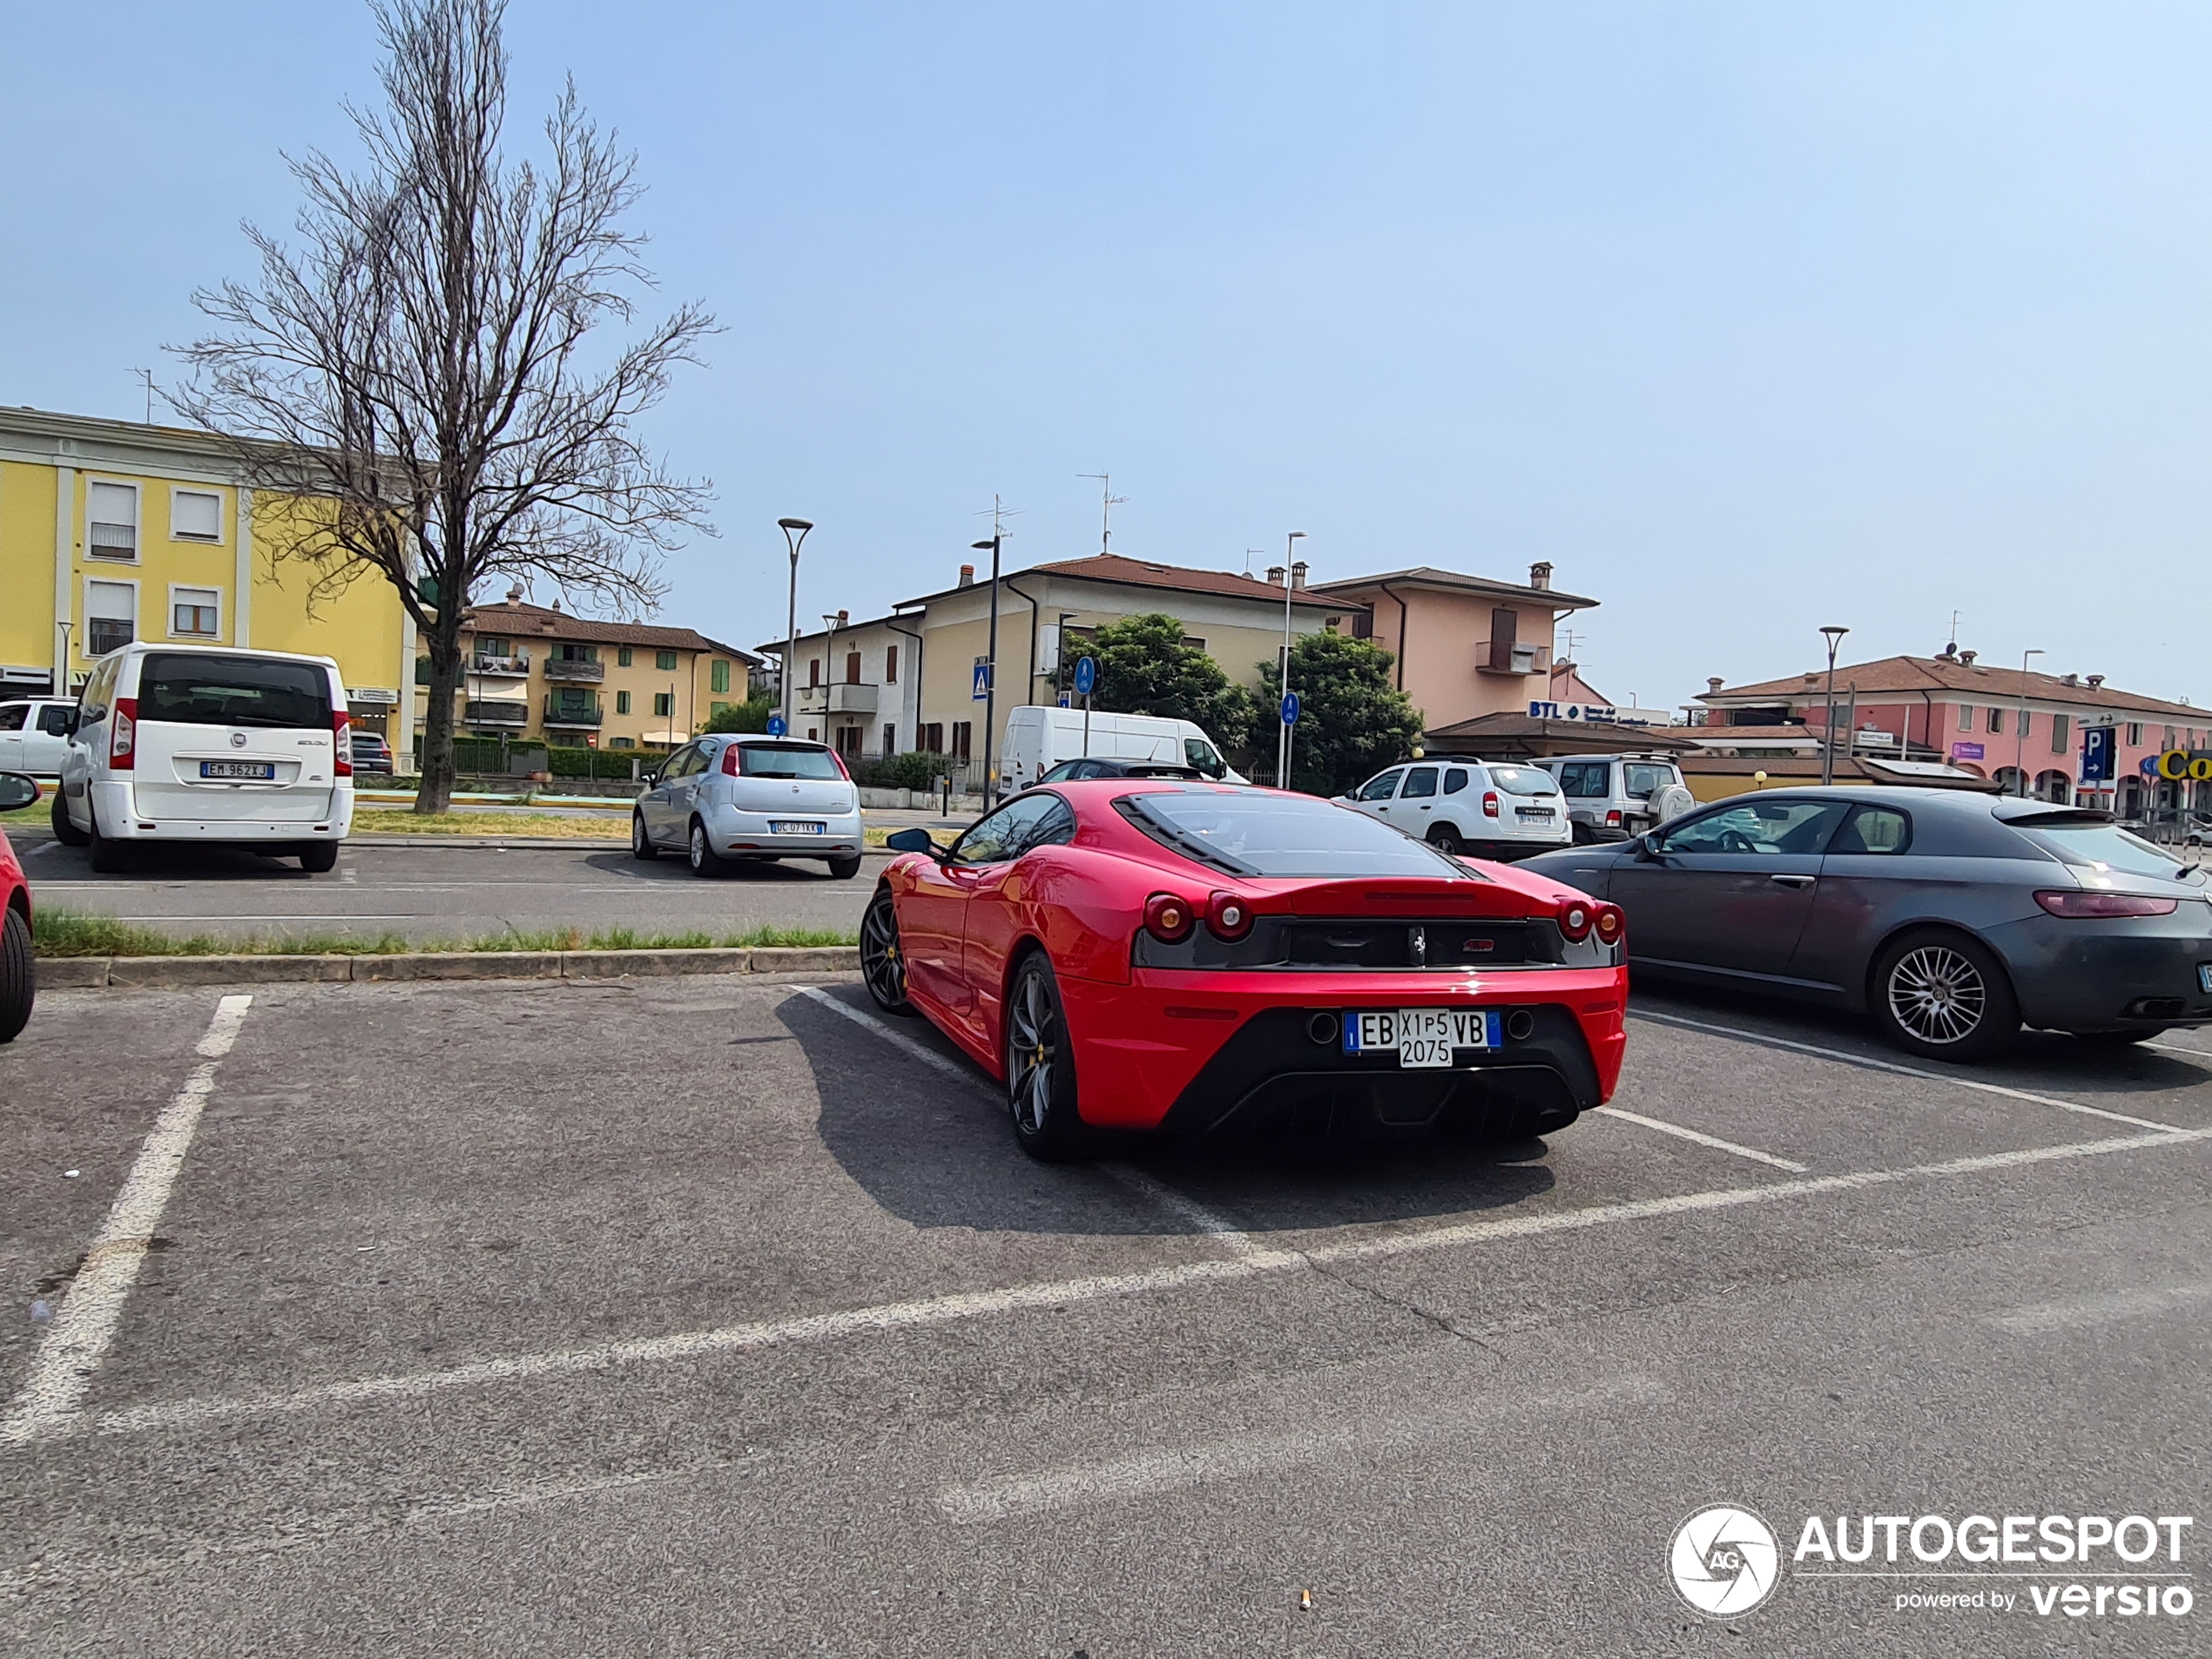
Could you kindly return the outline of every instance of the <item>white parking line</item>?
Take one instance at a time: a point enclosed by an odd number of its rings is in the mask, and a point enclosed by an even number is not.
[[[1196,1227],[1199,1232],[1217,1243],[1235,1255],[1248,1255],[1258,1248],[1246,1231],[1176,1189],[1128,1164],[1109,1163],[1098,1166],[1102,1172]]]
[[[1807,1165],[1661,1120],[1610,1106],[1600,1106],[1595,1111],[1710,1148],[1800,1175],[1807,1171]]]
[[[934,1069],[974,1086],[978,1081],[976,1074],[967,1065],[930,1048],[874,1016],[855,1008],[818,986],[793,985],[786,988],[810,999],[862,1027]]]
[[[2016,1335],[2034,1335],[2076,1325],[2098,1324],[2172,1312],[2212,1298],[2212,1279],[2136,1288],[2049,1303],[2024,1305],[1984,1314],[1984,1322]]]
[[[1858,1067],[1916,1077],[2148,1130],[2188,1133],[2176,1126],[2014,1088],[1933,1071],[1754,1031],[1647,1009],[1631,1009],[1631,1017],[1660,1022],[1837,1061]]]
[[[39,1346],[28,1379],[0,1426],[0,1444],[22,1444],[68,1426],[111,1341],[209,1096],[219,1061],[231,1050],[253,1000],[249,995],[225,995],[195,1051],[203,1058],[160,1114]]]
[[[1495,1218],[1290,1250],[1258,1248],[1245,1255],[1120,1274],[1026,1285],[597,1345],[490,1359],[442,1370],[374,1377],[263,1396],[188,1399],[104,1413],[89,1426],[104,1433],[146,1432],[353,1404],[418,1399],[445,1390],[589,1372],[941,1325],[967,1319],[1249,1279],[1340,1263],[1382,1259],[1469,1244],[1634,1224],[1647,1220],[1866,1190],[1909,1182],[1952,1180],[2014,1168],[2194,1143],[2212,1137],[2207,1130],[2165,1131],[1976,1156],[1924,1165],[1772,1182],[1759,1185]],[[76,1419],[40,1425],[43,1433],[68,1433]]]

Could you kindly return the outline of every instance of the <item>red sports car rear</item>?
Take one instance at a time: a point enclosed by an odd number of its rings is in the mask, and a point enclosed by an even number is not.
[[[1610,1096],[1622,1062],[1627,977],[1621,914],[1613,907],[1514,867],[1450,859],[1382,823],[1308,796],[1224,786],[1105,780],[1032,790],[979,820],[948,850],[906,831],[863,925],[863,974],[877,1004],[894,1013],[921,1012],[1007,1085],[1017,1138],[1039,1157],[1079,1154],[1091,1128],[1209,1134],[1231,1126],[1355,1132],[1437,1128],[1505,1137],[1554,1131]]]

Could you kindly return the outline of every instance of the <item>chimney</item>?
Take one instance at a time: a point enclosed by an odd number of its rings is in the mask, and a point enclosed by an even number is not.
[[[841,627],[849,625],[849,610],[841,607],[837,615],[838,625]]]
[[[1281,566],[1271,566],[1267,569],[1265,582],[1271,586],[1281,586],[1285,575],[1285,568]]]
[[[2080,683],[2080,678],[2078,673],[2069,671],[2061,678],[2061,684],[2069,687],[2078,686]]]
[[[520,604],[523,597],[523,589],[521,583],[517,583],[509,587],[507,596],[507,602],[510,604]]]
[[[1540,561],[1531,564],[1528,584],[1533,590],[1546,590],[1550,589],[1554,565],[1549,562]]]
[[[2104,683],[2106,677],[2101,674],[2091,674],[2086,677],[2086,684],[2088,688],[2094,690],[2101,689]]]
[[[560,597],[556,597],[552,601],[550,608],[556,614],[561,612],[562,607]]]
[[[1307,574],[1309,567],[1306,562],[1299,561],[1292,563],[1291,567],[1291,585],[1294,590],[1304,590],[1306,585]]]
[[[1720,693],[1724,683],[1723,678],[1719,677],[1710,677],[1708,680],[1709,695],[1716,695]]]
[[[1961,664],[1972,668],[1975,664],[1978,652],[1971,649],[1959,652],[1959,660]]]
[[[974,584],[974,566],[971,563],[964,563],[960,566],[958,585],[964,588]]]

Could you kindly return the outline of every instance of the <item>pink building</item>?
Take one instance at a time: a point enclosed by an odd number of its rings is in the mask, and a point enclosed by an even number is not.
[[[2122,818],[2181,806],[2212,811],[2212,781],[2167,781],[2145,773],[2142,762],[2177,750],[2203,753],[2212,743],[2212,711],[2112,689],[2101,675],[2051,675],[1979,663],[1973,651],[1932,658],[1898,657],[1836,668],[1834,680],[1838,752],[1847,720],[1854,752],[1943,761],[2001,782],[2008,791],[2115,810]],[[1828,676],[1822,669],[1781,679],[1731,688],[1716,678],[1697,701],[1707,710],[1706,726],[1741,729],[1752,742],[1762,727],[1817,738],[1824,729]],[[2085,783],[2080,775],[2085,727],[2114,726],[2118,759],[2113,782]]]

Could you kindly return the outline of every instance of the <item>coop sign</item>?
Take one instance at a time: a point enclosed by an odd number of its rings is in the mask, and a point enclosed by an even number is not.
[[[2212,780],[2212,751],[2171,749],[2157,757],[2155,768],[2155,776],[2169,780],[2193,779],[2201,781]]]

